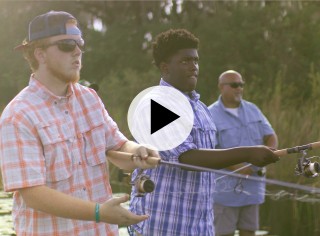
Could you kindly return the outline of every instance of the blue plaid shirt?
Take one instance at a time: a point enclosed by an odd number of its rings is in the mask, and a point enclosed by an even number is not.
[[[218,144],[216,148],[222,149],[243,146],[263,145],[263,140],[264,136],[274,134],[274,131],[267,119],[256,105],[250,102],[243,100],[240,102],[238,117],[226,110],[221,100],[221,95],[218,100],[208,108],[211,114],[218,131],[217,140]],[[265,182],[243,179],[216,174],[216,189],[213,202],[226,206],[236,207],[255,204],[260,204],[264,202],[265,190]],[[257,177],[256,171],[261,168],[253,166],[250,167],[256,172],[252,175]]]
[[[155,184],[155,191],[143,197],[136,197],[136,191],[133,187],[130,204],[130,210],[137,214],[149,214],[149,219],[132,226],[134,230],[145,236],[174,236],[193,235],[197,236],[201,235],[214,236],[213,215],[214,173],[204,172],[188,171],[175,167],[161,165],[156,168],[145,170],[145,174],[149,175]],[[161,158],[166,161],[175,162],[179,162],[179,156],[188,150],[197,149],[213,149],[216,144],[216,128],[212,121],[210,114],[206,106],[199,100],[200,95],[193,91],[191,93],[185,94],[189,101],[195,114],[194,119],[194,124],[191,133],[184,142],[174,149],[160,152]],[[171,86],[163,80],[159,81],[161,86]],[[133,180],[137,175],[138,170],[135,170],[132,177]]]

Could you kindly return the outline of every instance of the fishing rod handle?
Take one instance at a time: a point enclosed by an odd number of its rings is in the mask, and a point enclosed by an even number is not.
[[[282,156],[283,156],[294,153],[299,153],[304,150],[309,150],[316,149],[320,148],[320,141],[312,143],[310,143],[305,145],[293,147],[291,148],[282,149],[274,151],[275,154],[281,157]]]
[[[133,160],[134,154],[125,152],[116,151],[110,150],[111,151],[107,151],[106,155],[114,158],[126,160]],[[146,160],[147,163],[151,165],[156,165],[160,164],[161,160],[160,158],[156,157],[148,157]]]

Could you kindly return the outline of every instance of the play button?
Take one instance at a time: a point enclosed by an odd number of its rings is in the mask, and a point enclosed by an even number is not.
[[[169,124],[180,117],[180,116],[171,111],[158,103],[151,99],[151,134],[152,134],[165,126]]]
[[[146,144],[159,151],[170,150],[180,145],[189,135],[193,126],[194,117],[192,108],[186,96],[181,92],[171,87],[165,86],[155,86],[146,89],[139,93],[134,99],[129,107],[128,116],[128,125],[132,135],[136,141],[142,144]]]

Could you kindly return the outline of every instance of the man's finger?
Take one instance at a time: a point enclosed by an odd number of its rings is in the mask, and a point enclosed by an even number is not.
[[[125,194],[125,195],[118,197],[112,199],[113,203],[117,205],[121,205],[120,204],[128,201],[129,199],[129,195]]]
[[[124,224],[128,226],[129,225],[131,225],[136,224],[140,222],[148,219],[150,217],[147,215],[136,215],[129,211],[126,212],[128,213],[125,217],[126,220],[125,220]]]
[[[149,153],[149,156],[155,157],[159,157],[159,155],[158,151],[150,149],[148,149]]]

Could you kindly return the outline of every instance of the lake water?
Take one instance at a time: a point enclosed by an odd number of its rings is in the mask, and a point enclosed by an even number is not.
[[[284,199],[276,201],[266,198],[266,202],[261,206],[260,211],[261,212],[260,217],[261,229],[268,230],[257,232],[257,235],[266,235],[281,236],[320,236],[320,203],[302,202],[291,199]],[[0,191],[0,236],[14,236],[15,234],[13,227],[11,216],[12,202],[11,194]],[[119,229],[119,236],[128,236],[127,229],[123,227]],[[122,195],[122,193],[114,193],[115,197]],[[123,207],[128,208],[128,203],[124,203]]]
[[[13,229],[13,224],[11,214],[13,201],[12,200],[12,194],[9,194],[2,191],[0,191],[0,235],[3,236],[12,236],[16,235],[14,230]],[[121,227],[119,230],[119,236],[128,236],[127,230],[126,227]],[[119,194],[113,194],[116,196]],[[128,205],[124,205],[125,208]]]

